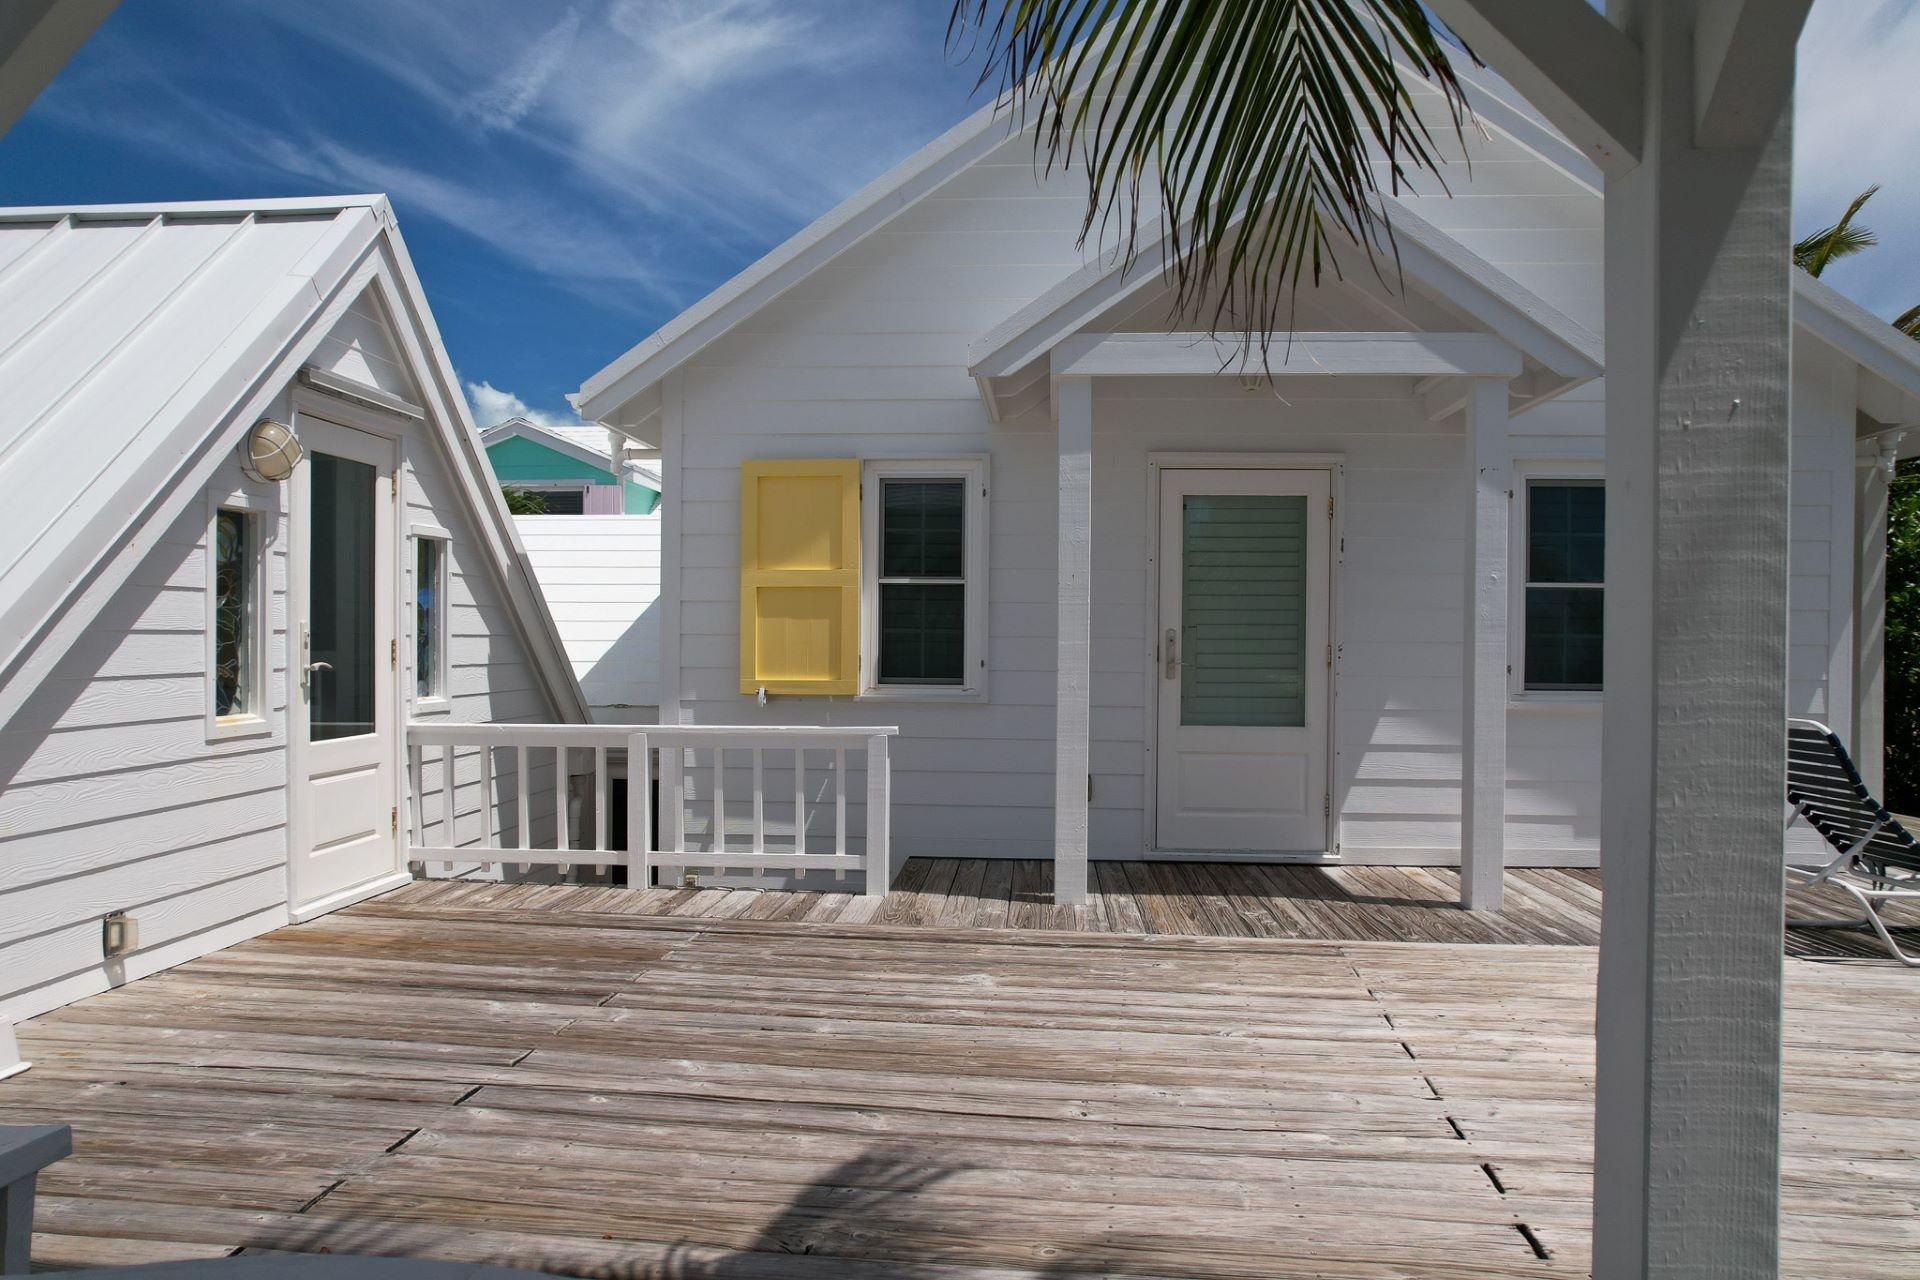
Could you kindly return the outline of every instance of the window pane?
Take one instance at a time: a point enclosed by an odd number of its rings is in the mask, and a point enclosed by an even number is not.
[[[253,698],[252,682],[254,645],[252,551],[248,516],[241,512],[218,511],[215,523],[215,656],[214,687],[216,716],[251,715]]]
[[[881,534],[882,550],[880,577],[963,577],[963,551],[964,482],[957,480],[882,482]]]
[[[311,673],[310,738],[319,741],[374,733],[375,682],[375,522],[376,469],[368,464],[316,452],[311,457],[310,563],[311,659],[321,665]]]
[[[1526,592],[1525,684],[1528,689],[1601,689],[1604,591],[1596,588],[1529,587]]]
[[[537,491],[545,506],[544,514],[555,515],[579,515],[584,513],[584,491],[577,489],[559,490]]]
[[[881,583],[879,587],[879,635],[878,678],[881,683],[963,684],[965,672],[964,584],[918,585]]]
[[[1604,581],[1605,489],[1600,484],[1534,484],[1529,487],[1529,546],[1528,581],[1542,583],[1566,582],[1599,583]]]
[[[416,676],[417,697],[432,697],[441,692],[438,688],[442,617],[441,613],[443,542],[432,538],[419,538],[417,542],[416,585]]]
[[[1195,495],[1185,497],[1182,558],[1181,717],[1182,725],[1300,726],[1305,724],[1305,646],[1307,499],[1303,496]]]

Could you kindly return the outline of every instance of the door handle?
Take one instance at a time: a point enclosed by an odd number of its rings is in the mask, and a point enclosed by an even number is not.
[[[1178,629],[1166,628],[1163,653],[1164,657],[1164,674],[1167,679],[1174,679],[1179,668],[1178,649]]]
[[[312,686],[312,675],[317,672],[330,672],[334,669],[330,663],[323,660],[308,663],[304,665],[301,678],[302,693],[310,693]]]

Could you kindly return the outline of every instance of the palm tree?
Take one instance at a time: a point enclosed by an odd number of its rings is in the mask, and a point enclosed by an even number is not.
[[[1090,182],[1081,238],[1116,228],[1131,258],[1146,202],[1168,212],[1169,272],[1183,317],[1212,305],[1203,319],[1212,327],[1249,331],[1263,347],[1301,283],[1340,273],[1340,255],[1357,245],[1371,265],[1393,255],[1392,227],[1376,199],[1382,178],[1395,190],[1415,171],[1440,177],[1441,154],[1398,63],[1404,62],[1438,90],[1458,141],[1471,112],[1450,58],[1464,50],[1416,0],[955,0],[948,31],[948,50],[962,60],[981,58],[980,85],[995,84],[1016,115],[1036,124],[1036,149],[1048,167],[1083,165]]]
[[[1837,223],[1802,238],[1793,247],[1794,264],[1817,278],[1833,262],[1860,252],[1879,243],[1875,232],[1865,227],[1855,226],[1853,220],[1880,188],[1876,183],[1856,196]]]

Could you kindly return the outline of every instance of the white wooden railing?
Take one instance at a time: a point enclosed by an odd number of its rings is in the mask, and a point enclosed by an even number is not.
[[[479,725],[433,721],[408,725],[409,859],[423,864],[531,866],[627,866],[632,884],[650,885],[653,871],[823,871],[864,873],[868,895],[884,895],[891,882],[889,739],[898,732],[894,727]],[[864,764],[864,831],[859,853],[849,847],[849,758]],[[610,838],[610,776],[623,769],[627,776],[627,848],[615,849]],[[660,781],[659,842],[655,848],[650,778]],[[750,804],[750,821],[729,809],[729,773],[735,774],[736,810]],[[460,796],[477,781],[478,797],[463,813]],[[571,779],[580,779],[585,795],[573,806]],[[429,820],[426,800],[437,793],[440,814]],[[472,763],[478,776],[461,784],[461,764]],[[828,812],[832,820],[831,852],[824,847]],[[437,760],[439,777],[430,783],[427,768]]]

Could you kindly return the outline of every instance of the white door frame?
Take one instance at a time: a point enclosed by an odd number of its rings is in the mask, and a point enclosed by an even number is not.
[[[1146,618],[1148,622],[1143,678],[1144,747],[1142,855],[1157,859],[1221,861],[1323,863],[1339,861],[1344,793],[1340,781],[1336,714],[1342,646],[1338,603],[1345,514],[1343,487],[1344,453],[1305,453],[1156,451],[1148,453],[1146,472]],[[1160,849],[1157,834],[1159,707],[1160,524],[1159,513],[1163,470],[1326,470],[1333,504],[1327,600],[1328,635],[1334,659],[1327,683],[1328,850],[1323,854],[1204,852]]]
[[[302,570],[296,559],[306,550],[295,535],[296,512],[288,502],[288,534],[286,658],[288,767],[287,790],[288,819],[287,894],[290,921],[299,924],[410,882],[407,824],[401,824],[396,839],[395,871],[369,883],[302,905],[297,879],[300,861],[310,844],[310,818],[305,793],[308,744],[296,710],[300,664],[298,607],[304,602],[304,589],[296,591]],[[293,393],[293,427],[297,439],[304,420],[314,419],[388,440],[393,445],[393,522],[391,580],[393,585],[391,635],[396,643],[407,634],[403,611],[405,529],[401,516],[408,472],[403,445],[408,421],[402,415],[385,413],[298,386]],[[397,671],[392,671],[389,687],[394,725],[392,760],[396,807],[407,805],[406,734],[408,702]]]

